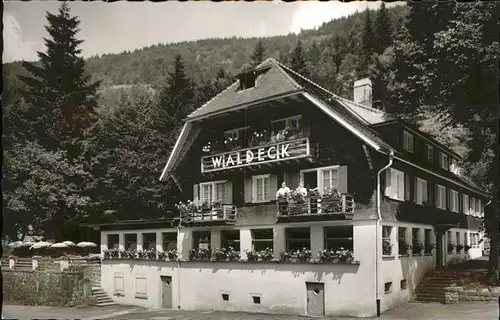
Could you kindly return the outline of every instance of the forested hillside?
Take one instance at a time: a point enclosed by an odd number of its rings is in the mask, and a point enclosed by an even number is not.
[[[495,2],[453,3],[411,2],[407,5],[362,12],[324,24],[316,30],[304,31],[300,34],[259,39],[214,39],[155,46],[122,53],[84,59],[79,58],[78,17],[72,17],[64,3],[58,15],[47,14],[51,40],[47,42],[48,54],[40,54],[40,61],[35,63],[12,63],[4,65],[3,120],[3,198],[4,234],[13,239],[28,233],[44,234],[59,240],[78,240],[80,223],[167,216],[177,200],[177,187],[157,181],[178,133],[184,117],[230,84],[235,74],[272,56],[336,94],[352,99],[352,82],[363,77],[372,78],[374,105],[416,124],[465,157],[463,171],[495,197],[499,194],[493,187],[499,176],[495,165],[498,106],[498,62],[500,55],[498,36],[498,16],[500,4]],[[486,207],[486,227],[491,236],[492,252],[498,252],[498,214]],[[498,267],[490,264],[490,271]]]

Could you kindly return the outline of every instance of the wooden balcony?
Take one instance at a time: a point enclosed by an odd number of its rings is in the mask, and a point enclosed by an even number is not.
[[[312,161],[315,153],[311,148],[309,138],[298,139],[261,145],[217,154],[205,156],[201,158],[201,172],[203,173],[247,167],[260,167],[265,165],[269,166],[272,163],[277,163],[289,161]]]
[[[215,225],[234,224],[236,217],[236,207],[232,205],[223,205],[219,208],[207,209],[198,208],[195,212],[189,213],[184,213],[182,217],[183,224],[188,225]]]
[[[331,197],[327,196],[319,197],[308,197],[303,200],[305,201],[282,200],[278,200],[278,222],[293,222],[308,221],[331,220],[337,220],[352,219],[355,206],[353,196],[343,192],[339,197]]]

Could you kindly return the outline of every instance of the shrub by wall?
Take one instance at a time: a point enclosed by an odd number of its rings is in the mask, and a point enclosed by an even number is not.
[[[28,271],[3,270],[3,296],[4,302],[27,305],[64,306],[70,306],[81,305],[87,303],[91,296],[91,285],[89,280],[85,277],[83,272],[50,272]]]

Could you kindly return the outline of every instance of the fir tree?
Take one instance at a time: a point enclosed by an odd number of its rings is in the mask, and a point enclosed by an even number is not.
[[[94,120],[93,114],[96,103],[95,93],[99,83],[90,83],[89,77],[84,74],[85,61],[80,55],[81,51],[78,47],[83,41],[76,38],[80,22],[77,17],[70,16],[70,11],[67,4],[63,2],[57,15],[46,12],[49,25],[45,27],[51,37],[45,39],[46,53],[38,52],[39,64],[24,61],[23,65],[32,75],[19,77],[26,86],[21,92],[25,100],[31,107],[26,116],[32,124],[32,134],[43,146],[52,150],[61,148],[70,149],[70,155],[75,156],[75,150],[74,141],[83,138],[83,131],[91,125]]]
[[[251,58],[252,62],[252,66],[256,66],[260,64],[264,59],[266,50],[261,40],[259,40],[255,47],[253,54]]]
[[[307,76],[307,68],[305,56],[302,45],[302,41],[299,40],[296,46],[292,52],[290,58],[289,58],[291,66],[291,69],[298,73],[302,75]]]
[[[164,131],[169,132],[181,124],[181,122],[188,114],[194,110],[193,105],[195,97],[193,82],[186,74],[183,60],[181,55],[179,54],[174,57],[173,70],[168,75],[167,84],[160,93],[159,106],[163,113],[165,124]]]
[[[375,53],[382,54],[385,50],[391,43],[391,23],[389,15],[384,3],[383,2],[377,14],[375,25],[375,43],[374,41],[375,47]]]
[[[375,48],[373,27],[372,27],[370,10],[367,8],[365,15],[364,27],[363,29],[361,47],[362,51],[361,56],[361,68],[360,73],[364,75],[368,75],[368,68],[372,61],[372,57]]]

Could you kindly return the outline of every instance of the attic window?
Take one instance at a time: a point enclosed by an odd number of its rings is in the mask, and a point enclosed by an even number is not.
[[[239,80],[239,86],[238,90],[244,90],[255,87],[257,83],[270,68],[271,67],[263,67],[265,68],[254,69],[248,70],[237,75],[237,77]]]

